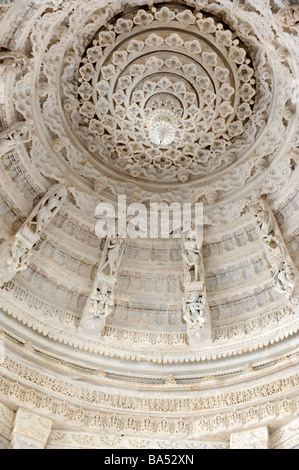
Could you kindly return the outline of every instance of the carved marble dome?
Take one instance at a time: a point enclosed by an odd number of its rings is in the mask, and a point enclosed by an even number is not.
[[[0,439],[1,448],[49,448],[160,449],[299,448],[298,395],[299,256],[298,195],[298,7],[287,0],[188,0],[149,2],[145,0],[3,0],[0,7]],[[195,232],[180,239],[99,239],[95,231],[98,203],[117,204],[118,196],[126,196],[127,204],[204,204],[202,239]]]

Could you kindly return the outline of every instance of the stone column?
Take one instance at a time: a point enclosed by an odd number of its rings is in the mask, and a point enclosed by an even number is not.
[[[256,428],[248,431],[237,432],[230,434],[230,449],[269,449],[269,436],[268,429],[265,425],[265,427]]]
[[[11,445],[11,449],[44,449],[51,431],[52,424],[52,420],[46,417],[41,416],[28,409],[23,408],[19,408],[16,413],[12,434]]]

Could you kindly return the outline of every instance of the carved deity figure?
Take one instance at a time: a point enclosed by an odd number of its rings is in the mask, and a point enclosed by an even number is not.
[[[14,275],[28,267],[30,259],[32,254],[30,248],[26,242],[20,238],[12,237],[0,247],[0,286],[12,279]]]
[[[103,286],[97,288],[96,292],[90,298],[91,302],[91,306],[89,309],[89,313],[95,318],[105,318],[111,314],[113,310],[113,306],[115,305],[114,301],[113,292],[109,291],[107,287],[103,285]]]
[[[66,195],[66,189],[61,186],[57,186],[57,189],[49,194],[48,197],[42,199],[42,200],[35,210],[31,215],[31,220],[28,221],[28,224],[31,229],[35,228],[34,232],[39,235],[43,232],[57,213],[65,199]]]
[[[0,155],[2,156],[4,155],[19,145],[23,143],[27,142],[31,140],[31,135],[26,123],[22,122],[14,125],[7,129],[3,130],[0,134]]]
[[[106,258],[103,263],[100,269],[101,273],[108,265],[109,267],[109,275],[114,277],[117,273],[117,268],[118,266],[122,248],[123,240],[119,239],[109,239],[108,242],[106,254]]]
[[[183,259],[186,263],[189,270],[191,281],[200,281],[200,269],[202,261],[201,248],[201,244],[198,238],[198,234],[194,231],[190,230],[185,234],[185,238],[183,246],[183,251],[182,255]]]
[[[278,234],[277,223],[273,214],[272,210],[267,206],[266,202],[262,200],[259,200],[251,204],[251,209],[255,217],[260,234],[263,242],[268,250],[271,251],[275,250],[279,248],[283,254],[283,247],[280,239]]]
[[[295,274],[291,266],[287,262],[283,261],[283,262],[273,268],[272,271],[273,278],[275,282],[275,290],[279,292],[288,296],[292,295],[295,287]]]
[[[203,327],[207,322],[206,302],[205,298],[203,294],[197,291],[189,293],[186,297],[184,308],[185,312],[184,319],[189,325]]]
[[[282,9],[276,14],[275,19],[277,23],[278,24],[286,28],[291,28],[296,25],[299,21],[299,3],[291,5],[287,8]]]
[[[113,292],[103,285],[103,286],[97,288],[95,292],[91,294],[89,299],[87,302],[85,310],[83,314],[82,325],[87,332],[93,333],[101,333],[105,326],[105,319],[111,314],[113,310],[113,306],[115,305]]]

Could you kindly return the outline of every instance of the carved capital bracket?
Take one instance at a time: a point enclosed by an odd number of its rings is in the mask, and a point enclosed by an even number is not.
[[[114,288],[117,281],[117,277],[125,246],[125,239],[108,239],[102,240],[102,253],[99,265],[91,291],[82,313],[82,317],[79,328],[79,332],[83,329],[85,333],[93,335],[101,334],[105,327],[106,323],[106,319],[112,312],[115,304],[114,297]]]
[[[184,233],[183,240],[182,253],[184,268],[184,281],[185,293],[183,297],[183,303],[184,319],[187,324],[187,333],[190,347],[198,349],[198,348],[211,345],[213,341],[212,336],[212,329],[211,320],[207,298],[205,275],[202,250],[202,238],[199,231],[189,231]]]
[[[14,425],[12,433],[11,446],[12,449],[44,449],[51,431],[52,425],[52,420],[41,416],[25,408],[19,408],[16,413]]]
[[[291,257],[272,210],[265,200],[261,199],[250,200],[249,207],[255,218],[260,236],[266,252],[266,256],[271,265],[271,273],[274,283],[274,287],[276,291],[285,296],[289,304],[294,308],[299,311],[299,273],[297,268]]]

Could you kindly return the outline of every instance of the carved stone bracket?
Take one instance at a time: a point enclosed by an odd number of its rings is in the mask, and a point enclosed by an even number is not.
[[[183,299],[183,303],[184,319],[187,324],[187,332],[189,341],[189,345],[193,348],[198,348],[212,344],[212,335],[211,320],[207,298],[204,267],[203,263],[202,246],[202,239],[198,231],[189,231],[184,233],[182,254],[184,266],[184,281],[185,293]]]
[[[7,240],[0,246],[0,287],[10,280],[19,272],[27,268],[29,264],[33,248],[48,225],[59,210],[67,197],[67,191],[62,185],[55,185],[49,190],[32,211],[26,220],[17,232]]]
[[[297,268],[290,255],[282,234],[272,211],[269,205],[262,199],[257,199],[250,202],[250,209],[255,217],[261,239],[265,248],[267,258],[271,265],[271,273],[274,283],[274,287],[276,291],[286,296],[286,298],[293,307],[299,308],[299,273]]]
[[[82,317],[79,328],[79,332],[83,327],[84,333],[95,334],[101,334],[106,324],[106,319],[112,312],[115,304],[113,291],[117,280],[117,276],[125,247],[125,240],[121,239],[110,239],[106,238],[103,242],[102,254],[96,276],[92,288],[91,293],[87,300],[86,304],[83,310]]]

